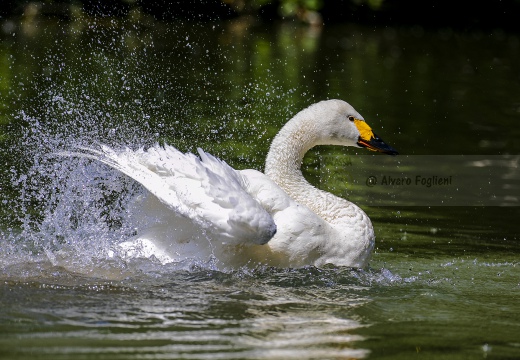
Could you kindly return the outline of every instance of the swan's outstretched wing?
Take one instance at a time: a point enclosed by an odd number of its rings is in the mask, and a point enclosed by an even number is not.
[[[100,149],[82,148],[82,153],[66,153],[70,155],[88,157],[102,162],[120,171],[141,184],[170,209],[194,222],[211,233],[211,237],[231,244],[247,243],[264,244],[270,240],[277,230],[273,219],[266,211],[245,189],[244,180],[240,174],[224,162],[199,149],[200,158],[190,153],[184,154],[173,147],[166,145],[162,147],[157,145],[146,150],[142,149],[134,151],[129,148],[117,151],[101,144]]]

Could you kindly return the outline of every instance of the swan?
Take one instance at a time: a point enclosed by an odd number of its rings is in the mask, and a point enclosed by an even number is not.
[[[198,155],[183,153],[168,144],[134,151],[128,148],[116,150],[104,145],[87,148],[66,154],[91,158],[106,164],[140,183],[147,191],[130,205],[129,211],[137,211],[153,220],[151,225],[139,230],[135,237],[120,244],[120,249],[127,257],[154,257],[163,264],[191,259],[206,260],[212,257],[225,266],[264,265],[281,267],[322,266],[326,264],[361,268],[366,266],[374,246],[375,238],[372,223],[364,211],[353,203],[312,186],[302,175],[301,166],[305,152],[317,145],[334,145],[359,147],[392,155],[399,153],[374,134],[362,116],[347,102],[340,100],[326,100],[314,104],[299,112],[283,126],[272,142],[265,163],[265,173],[255,170],[235,170],[221,160],[198,148]]]

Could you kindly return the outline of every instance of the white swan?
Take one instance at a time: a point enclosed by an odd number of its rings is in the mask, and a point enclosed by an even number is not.
[[[339,100],[327,100],[315,104],[298,113],[282,128],[273,141],[266,159],[265,174],[255,170],[234,170],[224,162],[199,149],[199,156],[182,153],[170,146],[155,146],[146,150],[114,150],[106,146],[96,149],[86,149],[81,153],[67,153],[96,159],[122,172],[141,184],[149,191],[148,195],[133,204],[134,209],[154,218],[154,225],[140,231],[137,237],[121,245],[128,256],[154,256],[164,263],[189,259],[206,260],[213,256],[225,266],[239,266],[247,264],[263,264],[282,267],[311,265],[320,266],[329,263],[341,266],[362,267],[366,265],[374,245],[374,231],[369,217],[355,204],[314,187],[305,180],[300,169],[304,154],[315,145],[336,145],[362,147],[394,155],[398,153],[375,135],[359,113],[346,102]]]

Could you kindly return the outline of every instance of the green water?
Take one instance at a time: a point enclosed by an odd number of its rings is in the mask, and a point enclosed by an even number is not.
[[[334,267],[293,269],[258,268],[217,271],[204,264],[160,265],[150,260],[123,262],[101,257],[99,250],[131,233],[123,204],[139,187],[105,168],[48,157],[49,153],[69,146],[100,142],[137,147],[164,141],[190,152],[200,146],[237,168],[261,169],[270,141],[285,121],[302,108],[324,98],[341,98],[351,103],[386,142],[406,155],[506,155],[519,153],[520,87],[520,36],[507,33],[457,33],[446,29],[427,31],[417,28],[376,28],[347,25],[311,29],[290,24],[264,25],[240,21],[204,24],[127,22],[105,19],[65,23],[47,20],[15,21],[3,27],[0,45],[0,175],[0,358],[5,359],[144,359],[335,359],[358,358],[389,359],[520,359],[520,283],[518,207],[419,206],[363,207],[374,223],[377,244],[369,269],[355,270]],[[319,147],[306,156],[304,174],[314,185],[341,195],[346,185],[341,164],[365,150]],[[59,262],[53,252],[58,245],[71,256]],[[70,214],[59,209],[75,209],[73,226],[65,230]],[[94,198],[96,185],[104,187],[107,199]],[[72,194],[66,191],[73,181],[83,190]],[[519,188],[511,188],[511,196],[520,196]]]

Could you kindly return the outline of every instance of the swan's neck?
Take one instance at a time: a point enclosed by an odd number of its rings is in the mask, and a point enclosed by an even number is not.
[[[320,132],[316,128],[316,121],[309,117],[304,116],[300,113],[283,127],[273,141],[266,159],[265,174],[281,187],[292,198],[299,203],[305,205],[322,217],[326,217],[323,212],[331,198],[335,198],[333,195],[316,188],[307,182],[303,176],[301,171],[301,167],[304,155],[308,150],[316,145],[321,144],[317,134]]]
[[[304,180],[301,171],[301,166],[304,155],[311,148],[317,144],[315,124],[310,119],[303,117],[298,115],[286,124],[279,132],[273,141],[266,159],[265,174],[281,186],[286,183],[299,183]]]

